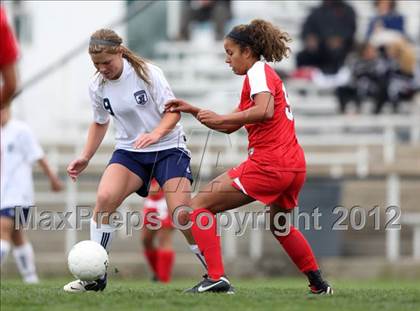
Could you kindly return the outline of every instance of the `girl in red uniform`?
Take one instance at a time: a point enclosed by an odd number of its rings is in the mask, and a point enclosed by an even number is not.
[[[170,281],[175,255],[172,244],[173,227],[170,215],[169,214],[164,193],[155,179],[153,179],[150,187],[149,194],[145,201],[143,210],[144,218],[144,225],[142,231],[142,241],[144,250],[144,254],[154,275],[153,279],[160,282],[166,283]],[[158,224],[158,228],[154,227]]]
[[[231,114],[221,115],[209,110],[202,110],[180,99],[169,101],[166,106],[167,111],[178,111],[192,114],[203,124],[212,129],[229,134],[244,126],[248,133],[249,144],[247,160],[214,179],[192,200],[191,227],[194,238],[205,258],[208,268],[208,275],[199,283],[187,291],[196,293],[207,292],[232,292],[232,286],[225,276],[220,247],[220,238],[216,233],[214,215],[258,200],[270,207],[270,219],[271,231],[300,271],[308,277],[311,292],[318,294],[332,294],[332,288],[321,277],[318,265],[310,246],[300,231],[291,225],[285,230],[278,230],[287,224],[283,213],[288,213],[297,205],[298,195],[304,183],[306,170],[304,154],[296,138],[293,118],[284,85],[281,79],[266,62],[280,61],[287,56],[290,50],[287,44],[290,40],[286,33],[264,20],[254,20],[249,24],[235,26],[225,38],[224,43],[227,63],[235,74],[245,76],[239,105]]]

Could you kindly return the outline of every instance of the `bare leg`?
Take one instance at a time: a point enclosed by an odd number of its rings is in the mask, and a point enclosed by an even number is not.
[[[173,234],[173,229],[171,228],[161,228],[158,232],[157,237],[158,235],[158,241],[159,249],[164,250],[173,250],[173,244],[172,240]]]
[[[109,224],[109,214],[116,211],[116,210],[128,196],[139,189],[143,185],[143,181],[138,176],[122,165],[114,163],[108,166],[104,172],[98,187],[96,204],[94,211],[94,219],[98,218],[98,213],[106,213],[101,219],[102,224]]]
[[[27,244],[27,239],[22,229],[18,229],[20,230],[13,230],[12,233],[12,241],[14,246],[17,247],[24,245],[26,242]]]
[[[143,184],[143,182],[140,178],[125,167],[119,164],[111,164],[106,169],[101,179],[97,193],[97,199],[91,226],[90,234],[91,240],[95,241],[102,245],[109,252],[115,228],[109,224],[109,216],[121,205],[125,198],[140,188]]]
[[[217,177],[204,187],[192,200],[191,206],[193,209],[204,208],[208,210],[214,214],[225,211],[230,210],[255,201],[254,199],[246,195],[232,186],[232,180],[226,172]]]
[[[151,230],[145,227],[143,227],[142,232],[142,242],[144,250],[151,250],[155,249],[154,241],[157,234],[157,231],[155,230]]]
[[[0,239],[6,241],[11,242],[12,240],[12,233],[14,229],[14,223],[13,219],[6,217],[0,217]]]
[[[189,207],[191,203],[191,188],[190,181],[186,178],[178,177],[167,180],[163,187],[168,207],[168,211],[169,211],[175,224],[179,224],[183,226],[187,224],[189,220],[189,216],[187,212],[177,213],[178,219],[173,219],[174,213],[177,212],[177,208],[184,207]],[[195,243],[190,231],[191,230],[181,230],[190,245]]]

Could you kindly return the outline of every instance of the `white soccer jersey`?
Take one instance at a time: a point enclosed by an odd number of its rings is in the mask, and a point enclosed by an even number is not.
[[[114,118],[115,129],[116,149],[124,149],[129,151],[142,152],[149,152],[169,149],[177,147],[180,148],[186,148],[186,139],[181,125],[179,122],[170,133],[166,135],[157,143],[141,149],[134,149],[133,145],[136,139],[140,134],[152,132],[158,125],[163,117],[164,106],[167,101],[175,98],[173,93],[160,68],[152,64],[148,63],[148,72],[151,85],[147,85],[143,80],[138,77],[134,69],[126,59],[123,59],[123,71],[120,77],[116,80],[106,80],[99,74],[90,85],[89,91],[93,107],[94,122],[101,124],[105,124],[109,121],[110,115]]]
[[[34,196],[32,172],[32,166],[34,162],[40,159],[44,156],[43,150],[27,125],[21,121],[13,120],[9,120],[1,129],[1,209],[18,206],[28,207],[34,205]]]
[[[144,203],[144,207],[147,208],[156,209],[158,214],[158,218],[162,220],[167,218],[168,216],[168,209],[165,197],[158,200],[157,201],[146,198]]]

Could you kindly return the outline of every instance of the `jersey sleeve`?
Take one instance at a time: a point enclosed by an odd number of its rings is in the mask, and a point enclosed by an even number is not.
[[[275,96],[275,88],[270,78],[267,74],[265,66],[265,63],[261,62],[257,62],[248,72],[247,74],[249,82],[250,91],[250,95],[251,101],[255,95],[262,92],[268,92]]]
[[[18,52],[17,43],[13,33],[7,22],[7,20],[4,8],[0,5],[0,68],[14,63],[18,57]]]
[[[33,133],[29,128],[30,127],[24,127],[21,132],[20,143],[23,149],[24,155],[24,156],[27,160],[29,163],[33,163],[43,158],[44,156],[44,152],[41,146]]]
[[[99,124],[104,124],[108,123],[110,118],[109,114],[105,109],[103,106],[100,96],[98,96],[97,91],[98,88],[96,84],[97,80],[94,80],[89,87],[89,94],[92,106],[93,112],[93,121]]]
[[[150,90],[154,101],[157,106],[160,113],[163,113],[165,108],[165,104],[167,101],[175,98],[174,94],[172,90],[163,73],[159,68],[155,66],[151,66],[152,70],[150,70],[150,74],[151,86]]]

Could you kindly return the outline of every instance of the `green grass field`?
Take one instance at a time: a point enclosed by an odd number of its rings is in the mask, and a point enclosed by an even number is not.
[[[356,311],[375,310],[416,310],[420,310],[420,282],[408,281],[356,281],[346,282],[340,281],[332,282],[335,289],[335,296],[315,296],[307,294],[305,281],[301,279],[276,279],[232,280],[236,290],[236,295],[205,294],[199,295],[183,294],[181,290],[195,283],[191,280],[175,281],[169,285],[161,285],[145,281],[117,280],[111,280],[106,290],[101,293],[70,294],[63,292],[62,286],[67,280],[48,280],[37,286],[25,285],[16,280],[3,280],[1,284],[1,310],[93,310],[201,310],[219,311],[224,310],[279,310],[283,311],[292,310],[352,310]]]

